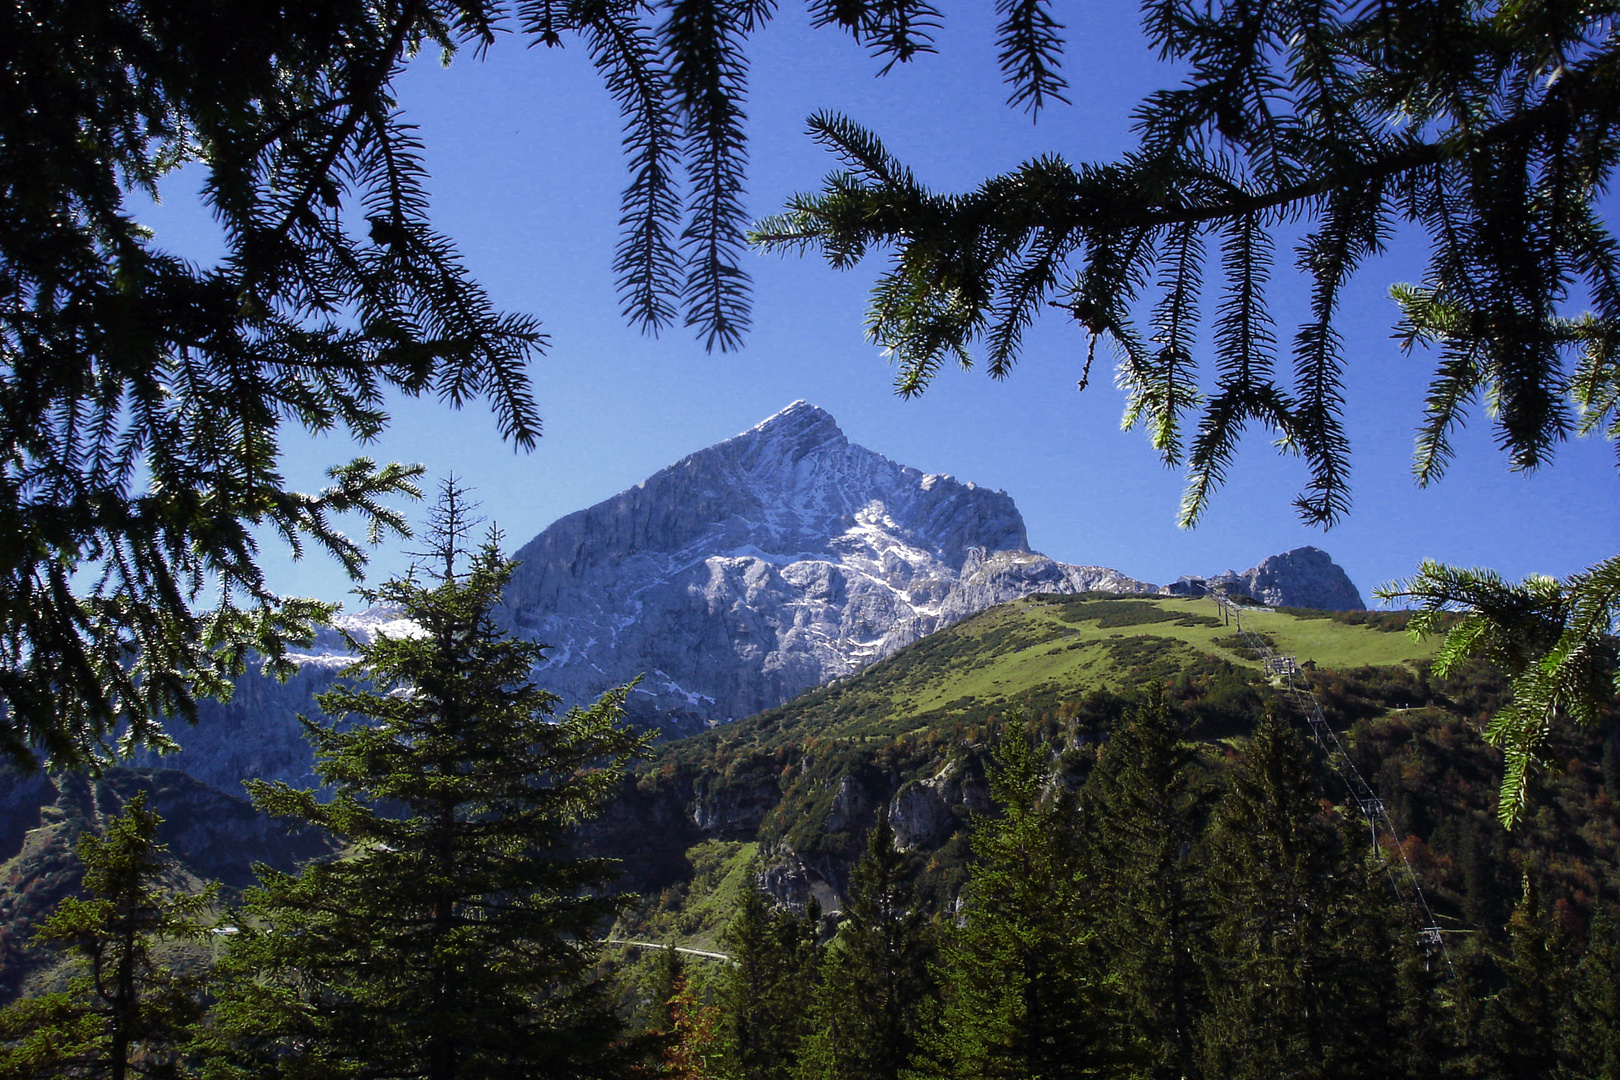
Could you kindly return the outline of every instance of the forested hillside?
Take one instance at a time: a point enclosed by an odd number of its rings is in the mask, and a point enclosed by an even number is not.
[[[770,869],[781,899],[802,902],[816,886],[830,905],[878,805],[887,805],[901,843],[944,852],[940,857],[955,864],[966,811],[984,808],[983,757],[1005,717],[1015,709],[1079,751],[1107,734],[1143,685],[1163,682],[1197,738],[1214,739],[1246,732],[1272,693],[1232,620],[1208,600],[1083,595],[1030,597],[993,608],[919,642],[891,659],[753,717],[660,747],[592,832],[594,841],[624,858],[637,888],[659,890],[684,876],[685,848],[704,840],[756,841],[790,854]],[[1312,679],[1326,671],[1393,666],[1391,678],[1410,681],[1414,707],[1439,693],[1421,672],[1433,648],[1402,633],[1407,617],[1399,613],[1325,613],[1247,608],[1241,616],[1245,628],[1297,657]]]
[[[635,796],[644,800],[692,785],[690,846],[615,929],[615,937],[727,953],[732,964],[649,951],[619,973],[627,1018],[677,1034],[677,1057],[714,1076],[1609,1076],[1620,1058],[1614,899],[1620,896],[1620,756],[1613,716],[1604,732],[1560,735],[1536,784],[1533,813],[1512,833],[1495,816],[1502,761],[1477,733],[1507,691],[1503,680],[1481,665],[1441,681],[1416,664],[1355,664],[1356,652],[1407,649],[1402,616],[1245,612],[1280,645],[1338,659],[1303,675],[1400,833],[1373,844],[1366,820],[1306,726],[1252,664],[1218,644],[1178,669],[1169,661],[1195,634],[1226,641],[1229,629],[1197,609],[1156,602],[1042,598],[996,609],[861,676],[724,731],[670,745],[640,773]],[[979,692],[938,704],[938,676]],[[1093,648],[1133,660],[1111,666],[1072,659]],[[1035,649],[1036,628],[1074,630]]]

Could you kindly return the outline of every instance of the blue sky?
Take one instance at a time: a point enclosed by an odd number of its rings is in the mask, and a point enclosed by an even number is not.
[[[865,300],[880,263],[840,274],[819,261],[747,256],[755,290],[754,329],[741,353],[709,355],[682,329],[651,340],[621,322],[610,265],[623,177],[618,116],[580,48],[529,49],[517,38],[499,43],[484,60],[419,58],[399,85],[401,105],[426,142],[436,225],[454,239],[499,306],[540,316],[551,342],[532,372],[546,432],[535,452],[515,455],[480,407],[457,413],[428,400],[398,402],[392,431],[372,447],[289,437],[287,471],[296,486],[315,487],[325,466],[358,453],[426,463],[436,477],[452,470],[469,482],[514,549],[559,516],[609,497],[686,454],[741,431],[800,397],[831,411],[849,438],[910,466],[1009,491],[1024,514],[1032,547],[1064,561],[1108,566],[1148,581],[1249,567],[1266,555],[1310,543],[1329,551],[1363,590],[1413,571],[1422,558],[1493,567],[1514,578],[1533,572],[1564,576],[1615,552],[1620,526],[1612,448],[1595,440],[1566,445],[1553,467],[1530,479],[1508,473],[1479,410],[1446,480],[1420,491],[1409,475],[1413,433],[1433,357],[1402,355],[1388,338],[1395,315],[1387,285],[1421,277],[1422,242],[1407,236],[1358,278],[1341,325],[1351,357],[1345,419],[1354,445],[1355,506],[1347,522],[1327,532],[1299,525],[1290,502],[1305,478],[1299,461],[1275,456],[1265,432],[1252,432],[1233,479],[1196,531],[1175,526],[1182,476],[1161,466],[1141,434],[1119,431],[1122,397],[1103,376],[1077,394],[1084,335],[1056,316],[1039,323],[1012,378],[996,383],[980,372],[946,371],[922,398],[906,401],[891,394],[893,369],[861,333]],[[803,133],[805,117],[820,109],[840,110],[872,129],[935,190],[962,190],[1037,153],[1058,152],[1073,163],[1114,158],[1130,146],[1130,112],[1144,94],[1179,77],[1155,60],[1138,28],[1135,4],[1110,1],[1056,7],[1068,26],[1071,105],[1048,109],[1037,122],[1004,106],[987,4],[949,9],[939,52],[876,79],[877,64],[839,33],[811,30],[802,8],[786,7],[752,45],[750,210],[773,213],[792,192],[813,188],[832,163]],[[293,564],[271,540],[264,558],[279,591],[341,599],[350,586],[336,565],[313,557]],[[162,206],[139,216],[158,227],[158,242],[201,257],[209,251],[208,228],[177,179]],[[1271,291],[1283,342],[1304,300],[1304,286],[1281,251]],[[386,549],[374,556],[373,575],[399,570],[403,557]]]

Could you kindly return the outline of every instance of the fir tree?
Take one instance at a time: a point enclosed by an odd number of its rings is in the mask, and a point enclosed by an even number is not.
[[[543,647],[505,636],[494,613],[512,569],[493,531],[462,568],[462,540],[469,527],[460,490],[448,483],[433,527],[432,566],[384,584],[369,599],[396,606],[417,632],[356,643],[355,686],[339,687],[317,699],[330,716],[364,721],[344,729],[305,721],[317,748],[317,773],[336,793],[329,803],[281,784],[253,784],[257,807],[318,825],[346,843],[349,856],[310,866],[297,876],[263,872],[225,962],[211,1075],[411,1077],[452,1080],[521,1075],[531,1077],[613,1076],[620,1067],[613,1044],[618,1028],[599,985],[590,978],[597,936],[624,899],[612,891],[613,865],[571,855],[569,829],[597,811],[644,740],[620,727],[625,688],[557,717],[557,698],[527,681]]]
[[[731,961],[722,975],[719,989],[721,1062],[719,1071],[728,1080],[790,1080],[796,1068],[800,1047],[809,1029],[809,1003],[814,997],[817,970],[816,939],[819,912],[812,907],[804,916],[775,906],[756,886],[745,887],[737,910],[721,941]]]
[[[686,985],[685,963],[673,945],[667,945],[657,952],[643,977],[641,990],[645,997],[641,1028],[651,1032],[671,1032],[671,1002],[679,987]]]
[[[927,918],[911,885],[910,868],[883,813],[868,835],[866,854],[851,868],[848,901],[836,938],[827,947],[821,962],[821,979],[812,1012],[811,1032],[800,1054],[799,1080],[839,1077],[845,1080],[896,1080],[914,1053],[925,1016],[936,994],[929,968],[932,951]]]
[[[1588,946],[1573,973],[1568,1015],[1560,1026],[1561,1060],[1557,1076],[1562,1080],[1620,1080],[1620,932],[1610,907],[1600,906],[1590,925]]]
[[[1393,932],[1386,935],[1395,974],[1389,1005],[1395,1041],[1391,1052],[1390,1076],[1411,1080],[1425,1080],[1444,1075],[1465,1075],[1469,1033],[1460,1030],[1461,1019],[1468,1012],[1452,958],[1437,942],[1421,932],[1411,914],[1385,910],[1383,914]]]
[[[1216,920],[1207,941],[1205,965],[1211,1003],[1200,1032],[1204,1075],[1233,1080],[1384,1078],[1400,1074],[1400,935],[1415,932],[1402,917],[1381,866],[1369,864],[1364,832],[1326,813],[1313,760],[1298,736],[1276,712],[1268,710],[1245,751],[1211,825],[1209,881]]]
[[[1150,1058],[1145,1075],[1165,1080],[1198,1075],[1195,1030],[1205,1006],[1197,944],[1210,922],[1204,875],[1196,850],[1207,814],[1208,788],[1199,778],[1194,751],[1183,739],[1161,689],[1156,686],[1122,726],[1116,728],[1082,792],[1082,835],[1088,881],[1087,907],[1100,956],[1122,988],[1122,1026],[1141,1035]]]
[[[1600,760],[1600,768],[1605,790],[1610,798],[1616,814],[1620,816],[1620,729],[1610,733],[1603,743],[1603,749]]]
[[[1123,1035],[1106,1021],[1118,1006],[1092,962],[1076,849],[1073,807],[1063,794],[1045,797],[1045,771],[1039,753],[1014,725],[1003,741],[989,780],[998,815],[973,820],[971,877],[964,893],[960,925],[944,946],[940,977],[944,999],[938,1021],[924,1038],[911,1074],[919,1080],[1063,1080],[1120,1075],[1129,1055],[1122,1052]]]
[[[1441,345],[1417,448],[1420,479],[1438,479],[1455,450],[1449,436],[1479,395],[1499,401],[1490,419],[1514,469],[1535,470],[1576,427],[1617,438],[1614,341],[1620,332],[1619,253],[1611,247],[1600,200],[1615,167],[1615,43],[1606,7],[1514,9],[1515,22],[1495,3],[1458,8],[1443,0],[1404,0],[1375,6],[1145,0],[1141,5],[1150,47],[1188,71],[1183,84],[1151,94],[1136,112],[1139,144],[1116,161],[1075,165],[1045,154],[964,194],[931,191],[871,133],[835,113],[813,117],[810,131],[842,164],[819,191],[793,197],[784,215],[759,224],[754,240],[770,249],[819,252],[841,269],[880,249],[895,252],[872,297],[869,333],[897,359],[901,394],[920,394],[947,362],[970,365],[978,344],[993,376],[1010,374],[1030,322],[1049,307],[1063,311],[1090,341],[1079,376],[1084,390],[1099,339],[1118,349],[1128,425],[1142,425],[1167,463],[1189,466],[1183,520],[1195,522],[1228,474],[1245,427],[1276,425],[1283,448],[1306,458],[1311,478],[1295,504],[1306,521],[1331,524],[1349,510],[1348,439],[1340,418],[1343,350],[1335,327],[1346,282],[1382,250],[1396,217],[1426,231],[1433,245],[1423,286],[1397,288],[1403,343]],[[1295,379],[1283,376],[1268,290],[1279,240],[1291,242],[1310,306],[1292,340]],[[1214,311],[1211,355],[1199,357],[1206,306]],[[1586,301],[1596,312],[1582,317],[1569,309]],[[1576,379],[1565,366],[1570,353],[1579,356]]]
[[[1501,964],[1506,983],[1486,1004],[1483,1029],[1487,1052],[1498,1074],[1508,1080],[1526,1080],[1551,1076],[1557,1063],[1561,1024],[1567,1014],[1568,975],[1567,941],[1543,902],[1540,886],[1532,872],[1524,875],[1523,894],[1508,923],[1508,951]]]
[[[170,1080],[187,1075],[183,1050],[191,1027],[202,1017],[201,987],[197,979],[175,974],[154,960],[153,945],[164,940],[195,940],[207,934],[199,920],[211,907],[214,889],[191,895],[172,893],[158,884],[170,866],[156,837],[162,818],[148,808],[144,791],[133,796],[100,838],[85,835],[76,850],[84,867],[83,898],[65,898],[35,934],[35,943],[66,950],[89,971],[73,976],[66,990],[19,1002],[0,1012],[0,1078],[107,1078],[146,1077]]]

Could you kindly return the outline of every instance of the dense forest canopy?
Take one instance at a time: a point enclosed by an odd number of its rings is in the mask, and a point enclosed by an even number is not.
[[[664,957],[647,963],[630,993],[652,1028],[672,1033],[685,1076],[820,1078],[830,1061],[860,1077],[1190,1077],[1607,1076],[1619,1060],[1612,989],[1617,784],[1586,763],[1598,740],[1586,732],[1559,734],[1569,771],[1539,778],[1535,817],[1510,833],[1494,817],[1500,761],[1462,718],[1507,692],[1500,677],[1481,666],[1441,683],[1404,668],[1318,672],[1323,699],[1404,831],[1405,863],[1389,837],[1370,847],[1365,820],[1324,753],[1278,705],[1276,693],[1218,712],[1203,676],[1122,695],[1097,693],[1036,715],[1012,715],[906,739],[823,738],[786,727],[708,741],[710,784],[743,791],[780,773],[786,815],[768,815],[754,844],[710,841],[692,850],[698,876],[643,898],[642,914],[621,928],[641,940],[716,941],[735,965],[685,958],[679,993],[662,994],[671,981]],[[896,781],[899,776],[958,776],[986,798],[966,815],[965,843],[917,842],[914,819],[892,831],[915,781]],[[850,863],[831,914],[793,890],[791,866],[838,866],[837,852]],[[822,792],[893,792],[864,838],[838,810],[813,803],[817,777]],[[803,943],[819,916],[822,948],[807,955]],[[1430,891],[1432,914],[1412,900],[1415,879]]]

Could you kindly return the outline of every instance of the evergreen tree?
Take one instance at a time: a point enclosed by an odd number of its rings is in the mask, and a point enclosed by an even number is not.
[[[1469,1053],[1469,1034],[1460,1030],[1460,1020],[1467,1012],[1451,955],[1439,947],[1441,943],[1423,934],[1409,912],[1390,911],[1385,914],[1393,931],[1387,937],[1396,977],[1389,1001],[1395,1040],[1391,1052],[1391,1076],[1415,1080],[1425,1080],[1444,1075],[1467,1075],[1465,1061]]]
[[[927,919],[914,890],[906,858],[897,848],[886,814],[881,814],[868,836],[866,854],[851,868],[848,900],[838,934],[825,950],[820,967],[821,980],[812,1012],[811,1031],[800,1054],[799,1079],[804,1080],[838,1077],[847,1080],[896,1080],[915,1050],[925,1015],[936,994],[929,968],[932,951]]]
[[[686,984],[685,963],[673,945],[667,945],[657,952],[643,978],[641,990],[645,999],[641,1026],[643,1030],[653,1032],[671,1032],[671,1001],[680,987]]]
[[[817,971],[816,935],[819,918],[813,899],[804,917],[775,905],[757,887],[744,888],[738,909],[721,941],[730,958],[719,987],[721,1074],[727,1080],[790,1080],[796,1068],[801,1044],[809,1030],[809,1004],[814,995]]]
[[[1604,787],[1610,798],[1616,814],[1620,817],[1620,729],[1610,733],[1603,743],[1603,749],[1600,760],[1600,768],[1603,779]]]
[[[911,1074],[919,1080],[1062,1080],[1123,1075],[1125,1033],[1113,1030],[1107,1019],[1118,1007],[1092,963],[1077,856],[1073,806],[1064,794],[1045,795],[1046,777],[1040,754],[1012,725],[989,777],[998,815],[973,820],[971,876],[963,897],[962,921],[944,947],[940,976],[944,999],[939,1018],[924,1039]]]
[[[754,239],[769,248],[818,251],[841,269],[880,249],[896,255],[871,298],[870,334],[896,357],[902,394],[921,393],[946,362],[971,363],[973,345],[982,345],[991,375],[1010,374],[1029,323],[1047,308],[1061,309],[1091,341],[1117,346],[1129,424],[1145,426],[1157,451],[1191,471],[1182,516],[1194,522],[1227,475],[1245,427],[1276,425],[1286,450],[1304,455],[1312,478],[1296,503],[1305,520],[1328,524],[1348,512],[1348,441],[1339,412],[1345,356],[1335,326],[1346,281],[1381,251],[1397,216],[1426,231],[1433,244],[1423,286],[1398,288],[1404,344],[1442,344],[1418,446],[1420,478],[1438,479],[1454,451],[1449,435],[1479,395],[1499,401],[1490,419],[1514,469],[1535,470],[1577,426],[1614,437],[1616,358],[1609,349],[1620,331],[1619,252],[1610,246],[1601,200],[1620,155],[1615,148],[1616,43],[1605,5],[1520,9],[1420,0],[1329,7],[1298,0],[1255,5],[1236,0],[1143,0],[1144,29],[1154,50],[1188,71],[1182,85],[1151,94],[1136,113],[1140,143],[1116,161],[1075,165],[1045,154],[964,194],[932,192],[873,135],[837,114],[813,117],[811,133],[842,161],[819,192],[794,196],[784,216],[760,223]],[[1292,242],[1311,305],[1292,342],[1296,380],[1282,378],[1268,292],[1277,241]],[[1211,358],[1198,357],[1206,282],[1219,278]],[[1568,354],[1580,354],[1578,379],[1564,368]]]
[[[1082,793],[1082,840],[1084,845],[1089,921],[1097,928],[1097,951],[1122,988],[1122,1026],[1140,1035],[1150,1058],[1144,1075],[1161,1080],[1198,1076],[1195,1029],[1205,1006],[1202,977],[1198,965],[1198,938],[1207,931],[1209,915],[1203,868],[1196,855],[1209,799],[1191,747],[1185,742],[1160,687],[1153,687],[1147,699],[1110,738]]]
[[[406,1077],[451,1080],[497,1077],[611,1076],[618,1070],[615,1018],[590,973],[598,952],[592,942],[623,901],[611,888],[614,866],[570,854],[570,828],[597,812],[645,741],[619,726],[626,688],[556,717],[557,698],[527,681],[543,647],[505,636],[494,614],[514,564],[501,555],[495,532],[460,566],[468,523],[462,492],[448,483],[435,518],[428,579],[418,570],[385,584],[368,599],[396,607],[418,630],[356,643],[355,686],[341,686],[317,699],[330,716],[364,721],[345,728],[305,721],[317,749],[317,773],[336,793],[329,803],[280,783],[252,785],[259,809],[317,824],[346,843],[348,857],[312,865],[295,876],[262,871],[225,962],[211,1075]]]
[[[1384,1078],[1401,1074],[1401,936],[1416,934],[1397,907],[1382,867],[1369,864],[1364,831],[1325,813],[1316,769],[1305,745],[1277,712],[1267,711],[1245,751],[1211,825],[1209,879],[1216,920],[1208,939],[1205,966],[1211,1005],[1200,1032],[1204,1075],[1233,1080]]]
[[[104,837],[84,836],[76,848],[84,868],[83,898],[65,898],[35,934],[35,943],[67,950],[89,971],[72,977],[67,990],[16,1003],[0,1012],[0,1078],[27,1078],[177,1078],[187,1075],[182,1051],[192,1025],[202,1017],[201,987],[197,979],[176,974],[155,961],[152,949],[159,941],[197,939],[207,934],[199,921],[212,905],[214,889],[192,895],[172,893],[158,884],[169,866],[156,836],[162,819],[147,807],[145,792],[132,796],[119,816],[108,822]]]
[[[1507,982],[1486,1004],[1483,1029],[1487,1052],[1498,1075],[1508,1080],[1526,1080],[1551,1076],[1557,1064],[1561,1025],[1568,1012],[1568,972],[1567,941],[1543,902],[1540,886],[1532,872],[1524,875],[1523,894],[1508,923],[1508,951],[1501,964]]]
[[[1571,982],[1570,1009],[1560,1031],[1562,1047],[1560,1067],[1556,1075],[1562,1080],[1620,1080],[1620,933],[1612,912],[1607,906],[1600,906],[1590,925],[1588,948],[1575,968]]]

